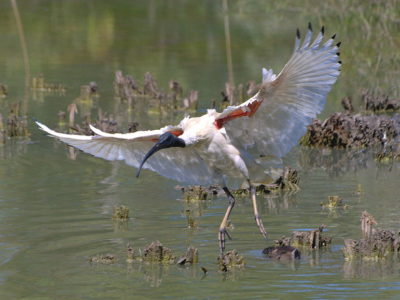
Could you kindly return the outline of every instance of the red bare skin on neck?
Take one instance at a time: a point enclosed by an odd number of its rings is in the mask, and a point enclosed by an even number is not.
[[[256,101],[252,102],[247,105],[247,110],[245,111],[241,108],[240,107],[230,113],[229,115],[219,119],[214,120],[214,125],[215,125],[217,129],[221,129],[224,125],[225,123],[237,118],[245,116],[251,117],[255,113],[262,102],[260,101]]]

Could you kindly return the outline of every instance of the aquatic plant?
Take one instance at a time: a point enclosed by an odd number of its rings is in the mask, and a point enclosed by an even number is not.
[[[322,233],[326,225],[320,225],[318,229],[307,231],[293,231],[291,237],[283,237],[275,241],[275,245],[279,247],[287,246],[300,247],[306,247],[312,249],[318,249],[323,248],[331,244],[332,238]]]
[[[9,113],[5,119],[0,113],[0,142],[5,144],[7,138],[22,137],[27,137],[31,135],[28,129],[28,125],[27,116],[21,115],[20,102],[11,104]]]
[[[326,208],[332,210],[339,209],[337,208],[344,209],[348,209],[350,206],[343,201],[343,199],[336,195],[332,196],[328,196],[328,201],[326,202],[321,202],[321,207]]]
[[[112,264],[116,262],[117,260],[116,256],[112,254],[100,254],[89,258],[89,262],[92,263],[110,264]]]
[[[344,256],[346,260],[354,260],[358,259],[365,260],[377,260],[389,257],[395,253],[399,253],[400,249],[400,233],[392,230],[374,228],[377,223],[374,217],[366,211],[364,211],[361,216],[361,227],[363,238],[359,240],[349,239],[344,239],[344,246],[342,249]]]
[[[226,272],[230,269],[237,267],[243,267],[244,265],[244,257],[240,255],[236,249],[228,251],[225,253],[220,255],[217,259],[218,264],[220,271]]]
[[[115,220],[122,221],[127,221],[129,218],[129,208],[123,205],[116,205],[118,206],[114,206],[113,210],[113,214],[112,218]]]
[[[34,91],[45,92],[55,92],[57,93],[64,94],[66,90],[66,88],[63,84],[57,83],[50,83],[46,81],[43,74],[39,74],[38,76],[35,76],[31,78],[30,88]]]
[[[189,264],[193,264],[198,263],[198,249],[191,246],[189,246],[187,250],[185,255],[181,257],[177,260],[177,264],[182,265]]]
[[[142,260],[146,262],[152,263],[156,263],[154,262],[169,264],[174,263],[175,259],[175,257],[172,252],[169,248],[163,246],[159,241],[155,241],[150,244],[146,247],[145,248],[142,255]]]
[[[385,144],[384,143],[388,140],[396,139],[400,133],[400,120],[386,115],[366,115],[343,113],[338,112],[333,114],[324,121],[316,120],[308,126],[306,135],[301,138],[300,145],[318,147],[325,147],[343,149],[354,149]]]

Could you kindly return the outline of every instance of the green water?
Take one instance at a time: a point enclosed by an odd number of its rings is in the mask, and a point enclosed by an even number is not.
[[[367,154],[352,161],[341,155],[332,159],[330,165],[309,163],[321,155],[297,148],[288,156],[288,163],[300,171],[300,191],[294,195],[286,194],[257,198],[270,239],[265,243],[254,224],[251,200],[239,197],[232,216],[232,240],[227,243],[228,249],[236,249],[245,257],[246,267],[226,273],[217,272],[216,258],[218,254],[217,230],[228,201],[223,196],[198,203],[185,203],[175,182],[145,170],[139,180],[134,177],[135,170],[121,163],[111,163],[80,153],[72,160],[66,147],[45,136],[34,127],[30,119],[35,117],[51,127],[57,127],[58,114],[78,97],[80,86],[95,80],[99,86],[99,97],[92,106],[78,105],[78,122],[89,111],[96,115],[98,107],[112,115],[123,125],[130,121],[140,122],[140,129],[160,127],[180,119],[184,114],[155,115],[137,108],[132,110],[114,100],[112,82],[117,69],[141,81],[145,72],[150,71],[156,78],[161,88],[166,90],[170,79],[178,80],[186,90],[199,90],[199,114],[211,105],[213,99],[220,99],[220,93],[228,79],[222,1],[17,1],[25,38],[28,66],[24,60],[12,0],[0,2],[0,83],[7,84],[9,95],[0,101],[0,112],[6,116],[12,103],[20,102],[21,112],[29,117],[30,139],[11,139],[0,147],[0,299],[133,299],[165,298],[176,299],[309,299],[398,298],[400,291],[399,264],[390,262],[352,264],[344,261],[341,250],[344,238],[361,238],[359,218],[364,209],[373,214],[382,228],[399,229],[399,164],[379,165]],[[362,88],[378,89],[398,95],[400,58],[399,1],[372,2],[352,1],[314,1],[300,2],[228,1],[234,77],[236,83],[260,79],[263,66],[279,71],[290,56],[296,27],[305,28],[310,20],[316,28],[324,24],[329,35],[337,32],[342,44],[343,73],[329,96],[325,115],[340,108],[340,98],[348,94],[357,103]],[[262,257],[261,251],[273,241],[296,230],[313,229],[325,223],[334,242],[327,250],[315,252],[302,249],[302,258],[298,264],[281,264]],[[125,261],[127,243],[142,249],[153,240],[159,240],[180,256],[190,244],[199,249],[200,263],[192,267],[164,266],[137,263],[129,264]],[[63,84],[66,88],[65,94],[32,91],[24,86],[28,77],[42,74],[47,82]],[[340,195],[350,206],[349,210],[334,212],[321,210],[320,204],[331,195]],[[129,206],[131,219],[122,227],[111,219],[113,206],[119,204]],[[87,260],[95,254],[115,254],[119,260],[112,265],[90,264]],[[186,209],[191,211],[196,227],[188,228]],[[204,277],[201,267],[207,268],[209,273]]]

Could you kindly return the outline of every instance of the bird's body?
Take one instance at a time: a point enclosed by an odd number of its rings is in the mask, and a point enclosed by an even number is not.
[[[183,134],[179,137],[184,140],[187,147],[195,147],[195,150],[204,163],[207,164],[216,179],[222,179],[223,176],[227,177],[240,178],[245,181],[249,176],[247,167],[241,156],[240,152],[231,142],[228,137],[224,128],[218,128],[215,124],[216,117],[219,115],[215,110],[208,110],[207,114],[200,117],[190,118],[184,119],[182,123]]]
[[[175,180],[188,183],[205,185],[216,183],[221,184],[229,199],[229,205],[219,229],[220,250],[224,252],[227,221],[235,201],[227,186],[232,180],[241,183],[247,183],[250,187],[256,222],[262,234],[266,237],[266,233],[258,213],[255,192],[253,183],[268,177],[268,161],[267,157],[281,158],[288,153],[306,131],[306,127],[324,107],[327,95],[339,75],[341,62],[338,60],[340,43],[333,45],[334,36],[322,44],[324,28],[312,42],[312,30],[311,25],[302,43],[298,31],[293,55],[280,73],[276,75],[270,70],[263,69],[263,79],[260,90],[250,99],[238,106],[230,106],[220,113],[210,109],[204,116],[191,118],[186,116],[176,127],[169,125],[158,130],[142,131],[124,134],[111,134],[103,132],[91,126],[94,136],[75,135],[59,133],[38,122],[37,123],[42,130],[66,143],[92,155],[108,160],[123,160],[128,164],[139,169],[137,177],[143,167]]]

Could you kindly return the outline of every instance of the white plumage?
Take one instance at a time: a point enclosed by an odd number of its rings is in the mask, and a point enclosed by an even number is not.
[[[283,158],[306,131],[306,127],[324,107],[327,95],[339,75],[341,63],[337,57],[340,44],[332,45],[334,36],[322,44],[324,30],[322,29],[312,43],[311,25],[309,29],[302,43],[298,31],[292,56],[279,74],[275,75],[272,70],[262,69],[262,86],[255,96],[237,106],[230,106],[220,113],[210,109],[205,115],[195,118],[185,118],[176,126],[168,126],[155,130],[123,134],[110,134],[91,127],[95,135],[91,136],[74,135],[59,133],[38,122],[40,129],[66,143],[94,156],[109,160],[124,160],[128,165],[139,168],[146,153],[169,132],[174,140],[179,140],[179,146],[174,145],[166,147],[150,158],[146,157],[143,167],[180,182],[205,185],[215,183],[221,184],[230,199],[230,204],[220,227],[219,237],[221,250],[224,250],[227,220],[234,203],[234,198],[226,187],[227,180],[247,181],[250,185],[263,173],[264,169],[258,159],[261,156]],[[253,203],[257,224],[265,237],[266,234],[258,215],[254,192]]]

